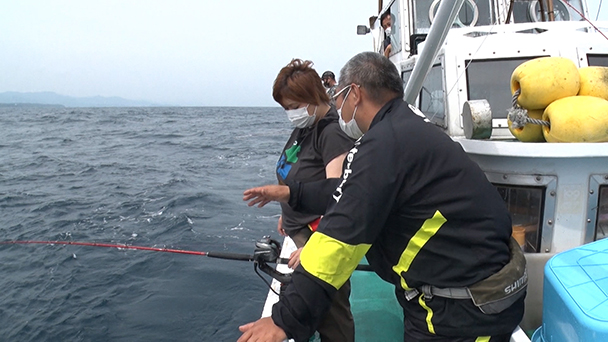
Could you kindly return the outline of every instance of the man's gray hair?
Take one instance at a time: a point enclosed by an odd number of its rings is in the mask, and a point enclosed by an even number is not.
[[[388,98],[398,95],[403,96],[404,90],[403,82],[395,65],[387,58],[379,53],[371,52],[364,52],[356,55],[349,60],[341,70],[339,83],[341,88],[354,83],[364,88],[369,95],[371,100],[381,105]]]

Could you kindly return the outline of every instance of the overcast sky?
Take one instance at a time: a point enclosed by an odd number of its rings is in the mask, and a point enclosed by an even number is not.
[[[309,0],[305,1],[285,0],[39,0],[0,0],[0,92],[9,91],[29,92],[50,91],[69,96],[113,96],[173,105],[222,106],[275,106],[271,93],[272,83],[279,70],[295,57],[312,60],[318,73],[331,69],[338,75],[339,70],[350,57],[372,47],[371,36],[356,36],[356,25],[367,23],[369,17],[377,12],[377,0]],[[595,14],[600,0],[591,0],[591,13]],[[602,13],[608,13],[608,3],[602,6]]]
[[[313,60],[318,73],[330,69],[336,73],[351,56],[372,47],[371,36],[356,36],[356,25],[367,23],[367,18],[377,12],[377,2],[368,0],[331,1],[325,0],[102,0],[1,0],[0,11],[0,92],[9,91],[31,92],[51,91],[70,96],[113,96],[178,105],[224,106],[275,106],[271,93],[272,83],[279,70],[295,57]]]

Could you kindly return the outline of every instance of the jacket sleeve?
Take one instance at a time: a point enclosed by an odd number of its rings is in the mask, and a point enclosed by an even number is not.
[[[304,183],[295,181],[290,181],[286,182],[290,191],[290,197],[288,203],[293,210],[304,213],[311,214],[324,215],[330,202],[332,194],[340,182],[341,178],[330,178],[317,181]]]
[[[307,242],[301,254],[301,264],[293,274],[292,282],[281,299],[273,308],[272,317],[275,323],[286,331],[287,335],[299,341],[308,338],[316,328],[320,318],[327,312],[334,294],[348,279],[360,261],[367,252],[385,224],[400,187],[400,175],[397,169],[398,162],[395,158],[395,139],[385,133],[381,140],[370,137],[363,137],[359,145],[349,152],[345,165],[344,175],[331,195],[329,208],[322,219],[318,229]]]
[[[289,338],[293,339],[297,342],[304,341],[308,341],[309,337],[313,335],[322,318],[328,310],[334,296],[336,289],[320,281],[306,272],[301,266],[298,266],[292,275],[292,283],[288,285],[280,301],[275,304],[272,309],[272,318],[275,324],[283,329]]]
[[[328,236],[350,245],[367,244],[373,243],[385,225],[386,221],[396,202],[398,194],[402,191],[407,170],[403,160],[403,153],[389,123],[382,122],[363,137],[348,154],[344,163],[343,176],[331,195],[330,201],[327,212],[320,224],[318,230]]]

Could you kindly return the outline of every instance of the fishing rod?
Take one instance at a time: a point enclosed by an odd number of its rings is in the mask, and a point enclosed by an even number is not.
[[[138,246],[134,245],[86,242],[68,241],[50,240],[46,241],[38,240],[15,240],[11,241],[0,241],[0,245],[13,244],[32,244],[55,245],[72,245],[83,246],[102,247],[122,249],[139,250],[173,253],[195,255],[204,256],[222,259],[248,261],[254,261],[254,255],[224,252],[211,252],[197,251],[177,249],[154,247]],[[288,262],[288,259],[284,258],[277,258],[278,263],[283,264]]]
[[[255,247],[254,254],[244,254],[227,252],[197,251],[159,247],[152,247],[122,244],[71,241],[51,240],[18,240],[0,241],[0,245],[23,244],[58,245],[69,245],[99,247],[136,250],[140,250],[182,254],[195,255],[221,259],[244,261],[250,261],[254,262],[254,270],[267,284],[270,288],[270,284],[257,272],[258,268],[273,278],[284,284],[291,282],[291,274],[281,273],[274,268],[268,265],[268,263],[287,264],[289,259],[280,257],[281,247],[280,243],[269,236],[265,236],[261,239],[255,242]],[[370,265],[358,265],[355,270],[371,271]]]

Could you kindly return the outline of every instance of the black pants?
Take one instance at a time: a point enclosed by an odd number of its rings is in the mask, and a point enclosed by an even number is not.
[[[349,298],[351,289],[350,280],[348,280],[336,293],[329,311],[322,321],[317,330],[321,337],[321,342],[353,342],[355,333],[353,317],[350,308],[350,303]],[[298,248],[302,248],[313,233],[307,227],[296,232],[288,232],[290,236]]]
[[[404,310],[404,341],[460,342],[496,342],[509,341],[511,335],[523,317],[525,297],[521,297],[510,307],[497,314],[484,314],[476,307],[471,299],[451,299],[435,296],[430,299],[424,299],[423,294],[407,301],[402,289],[396,289],[397,298]]]
[[[429,331],[422,331],[411,325],[409,321],[405,319],[404,334],[404,342],[430,341],[435,342],[509,342],[512,334],[503,334],[492,336],[466,337],[448,337],[429,334]]]

